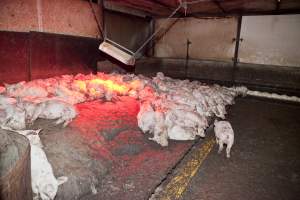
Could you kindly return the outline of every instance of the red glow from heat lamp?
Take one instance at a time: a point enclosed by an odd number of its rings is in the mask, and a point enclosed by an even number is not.
[[[80,80],[76,80],[75,83],[78,88],[83,92],[87,92],[87,86],[89,83],[95,85],[103,86],[105,88],[110,91],[113,91],[120,94],[123,94],[129,91],[129,89],[126,85],[117,83],[113,81],[108,79],[106,80],[98,78],[97,79],[85,80],[86,81]],[[89,88],[89,90],[91,93],[95,93],[97,92],[97,88],[96,88],[92,87],[94,88]]]
[[[111,80],[95,79],[93,79],[89,81],[92,83],[97,84],[98,84],[102,85],[110,90],[115,91],[119,93],[123,93],[129,90],[128,89],[125,85],[123,85],[115,83]]]

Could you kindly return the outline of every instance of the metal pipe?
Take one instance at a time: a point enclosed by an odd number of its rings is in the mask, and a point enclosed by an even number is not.
[[[186,53],[185,68],[185,77],[187,77],[188,62],[189,60],[189,47],[191,44],[191,40],[190,42],[188,38],[187,40],[187,44],[186,42],[187,46]]]
[[[97,26],[102,38],[104,38],[103,29],[101,26],[100,22],[99,22],[97,17],[96,14],[96,13],[92,4],[92,0],[89,0],[90,7],[91,7],[94,18],[96,22]]]
[[[135,57],[145,46],[149,43],[160,30],[162,26],[161,24],[156,31],[145,41],[139,49],[137,49],[133,56]],[[180,4],[167,19],[168,19],[174,16],[178,10],[183,6]]]

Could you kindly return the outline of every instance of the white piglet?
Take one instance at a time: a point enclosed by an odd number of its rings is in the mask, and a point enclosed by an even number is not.
[[[61,100],[57,99],[49,99],[47,100],[37,104],[34,109],[35,109],[32,113],[32,115],[30,121],[33,122],[38,118],[49,119],[54,119],[58,120],[54,123],[58,124],[63,123],[64,128],[65,127],[75,118],[77,114],[76,110],[74,106]]]
[[[19,131],[13,130],[8,127],[1,126],[1,128],[7,130],[15,132],[25,136],[29,140],[31,149],[31,180],[32,190],[35,195],[34,199],[53,200],[57,194],[58,186],[66,182],[68,178],[64,176],[57,178],[54,176],[52,167],[48,160],[44,151],[42,148],[43,146],[40,139],[39,133],[42,129],[34,130],[25,130]]]
[[[226,150],[226,157],[229,158],[230,156],[230,151],[232,146],[234,142],[234,132],[231,125],[228,121],[219,121],[215,120],[214,125],[214,130],[216,138],[216,142],[219,146],[218,154],[219,152],[220,154],[223,149],[223,145],[225,144],[227,145]]]
[[[63,176],[56,179],[53,173],[53,171],[51,165],[47,159],[46,155],[42,148],[36,145],[31,145],[31,163],[32,183],[32,187],[33,193],[37,194],[43,200],[52,200],[55,198],[58,188],[58,186],[62,184],[68,180],[68,178]]]

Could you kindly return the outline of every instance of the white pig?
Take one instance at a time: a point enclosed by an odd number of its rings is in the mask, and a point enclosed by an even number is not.
[[[1,126],[1,128],[7,130],[15,132],[25,136],[29,140],[31,148],[31,180],[32,190],[35,195],[34,199],[39,199],[39,196],[43,200],[52,200],[55,198],[58,188],[58,186],[62,184],[68,180],[68,178],[63,176],[56,179],[53,173],[52,167],[47,158],[45,153],[42,148],[43,146],[39,136],[41,129],[35,130],[25,130],[19,131],[13,130],[9,127]]]
[[[6,90],[6,88],[1,86],[0,87],[0,94],[4,93]]]
[[[26,128],[25,115],[25,110],[22,109],[18,107],[12,106],[8,106],[6,110],[7,110],[7,120],[5,124],[7,126],[11,128],[16,130],[20,130]]]
[[[45,153],[42,148],[36,145],[31,145],[31,163],[32,185],[32,191],[37,195],[43,200],[52,200],[55,198],[58,188],[58,186],[62,184],[68,180],[68,178],[63,176],[56,179],[53,173],[53,170],[47,158]]]
[[[25,120],[25,110],[17,106],[16,99],[12,98],[8,98],[4,96],[0,95],[0,106],[1,114],[0,125],[4,125],[13,129],[18,129],[16,130],[23,129],[26,127]]]
[[[174,125],[174,126],[168,128],[168,137],[173,140],[194,140],[196,136],[196,131],[192,128],[186,127],[182,127],[178,125]]]
[[[37,105],[31,108],[35,110],[26,111],[33,113],[31,118],[30,121],[31,123],[35,121],[37,118],[50,119],[57,119],[56,124],[64,123],[63,124],[64,128],[65,127],[75,118],[77,114],[76,110],[73,105],[70,104],[58,99],[48,99],[40,103],[36,104]]]
[[[219,146],[218,154],[219,152],[220,154],[223,149],[223,145],[226,144],[227,144],[226,151],[226,157],[229,158],[230,156],[230,151],[232,146],[234,142],[234,132],[231,125],[228,121],[219,121],[215,120],[214,125],[214,130],[216,138],[216,142]]]
[[[20,83],[12,85],[5,84],[6,88],[6,92],[8,96],[17,97],[24,97],[28,96],[35,97],[47,97],[48,95],[48,93],[46,89],[38,85],[34,85],[34,84],[29,82],[29,83],[20,82]]]
[[[139,128],[141,128],[144,133],[147,132],[153,133],[154,128],[155,124],[155,112],[152,107],[150,102],[147,101],[140,104],[140,110],[137,116],[137,119]]]
[[[155,117],[155,123],[153,131],[153,137],[148,139],[155,141],[159,144],[164,147],[164,146],[168,146],[168,137],[167,128],[165,124],[165,117],[163,113],[164,112],[157,111],[156,110],[154,115]]]

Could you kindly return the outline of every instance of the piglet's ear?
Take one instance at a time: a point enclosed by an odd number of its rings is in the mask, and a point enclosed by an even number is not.
[[[62,176],[58,178],[57,177],[58,185],[60,185],[68,181],[68,177],[64,176]]]
[[[10,85],[6,83],[3,83],[5,87],[9,87]]]

